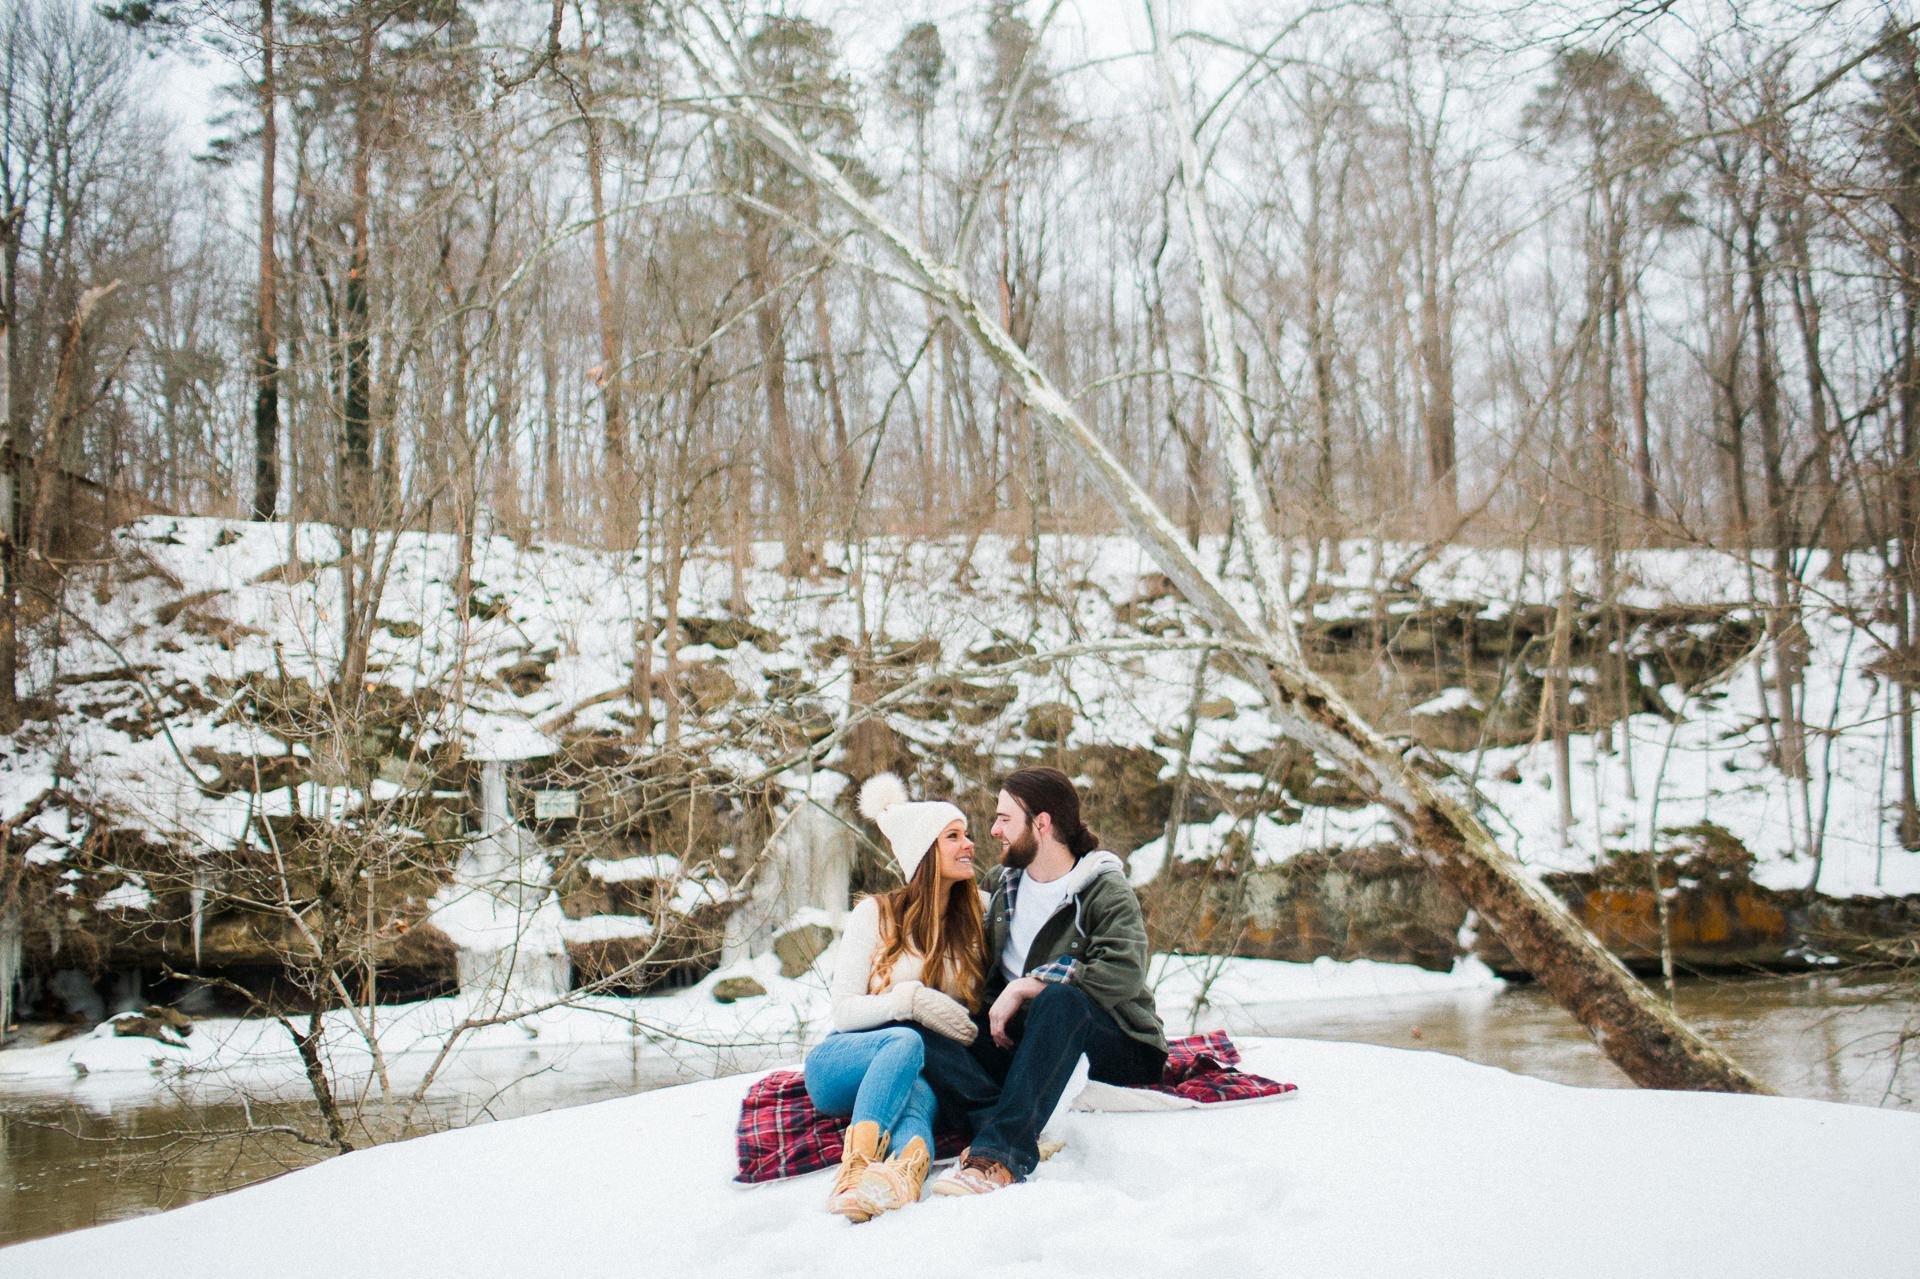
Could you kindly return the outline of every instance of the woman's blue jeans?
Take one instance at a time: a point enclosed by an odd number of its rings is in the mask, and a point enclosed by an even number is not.
[[[880,1127],[883,1151],[899,1151],[914,1137],[922,1138],[930,1154],[933,1148],[932,1124],[936,1108],[934,1093],[922,1074],[925,1048],[921,1036],[907,1025],[896,1023],[869,1030],[833,1033],[808,1053],[803,1066],[807,1091],[816,1109],[826,1115],[850,1115],[853,1123],[873,1120]]]

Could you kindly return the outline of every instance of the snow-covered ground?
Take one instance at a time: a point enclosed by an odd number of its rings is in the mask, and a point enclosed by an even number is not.
[[[1069,1114],[1058,1128],[1068,1146],[1024,1185],[977,1200],[931,1200],[857,1227],[823,1212],[826,1173],[749,1189],[732,1183],[734,1123],[749,1077],[737,1076],[374,1148],[171,1212],[24,1244],[0,1254],[8,1279],[51,1279],[91,1273],[220,1276],[456,1275],[464,1279],[630,1274],[846,1279],[846,1275],[1179,1276],[1552,1276],[1907,1279],[1920,1252],[1920,1115],[1799,1100],[1561,1087],[1431,1053],[1299,1040],[1246,1041],[1246,1068],[1300,1085],[1289,1098],[1234,1107],[1151,1114]]]
[[[785,979],[772,955],[725,969],[680,992],[642,998],[594,997],[464,1033],[436,1077],[443,1087],[498,1088],[537,1071],[603,1071],[611,1055],[690,1079],[729,1073],[794,1056],[829,1031],[830,1006],[822,974],[831,971],[831,949],[801,979]],[[116,1035],[109,1023],[72,1040],[0,1051],[0,1093],[69,1093],[81,1099],[135,1101],[150,1096],[297,1096],[307,1088],[303,1068],[287,1030],[267,1019],[204,1019],[180,1045]],[[1299,964],[1275,961],[1156,955],[1152,974],[1163,1018],[1175,1033],[1248,1026],[1262,1010],[1284,1004],[1498,990],[1503,983],[1476,959],[1463,959],[1450,974],[1366,961]],[[457,997],[375,1009],[377,1034],[391,1087],[403,1093],[417,1086],[463,1018],[489,1016],[493,1006]],[[372,1054],[351,1013],[337,1009],[327,1015],[324,1051],[339,1088],[355,1093],[374,1072]],[[724,1004],[712,997],[717,983],[751,975],[768,993]]]

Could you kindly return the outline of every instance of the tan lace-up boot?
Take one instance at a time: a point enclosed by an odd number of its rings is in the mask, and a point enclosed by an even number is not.
[[[872,1216],[917,1202],[930,1166],[931,1156],[923,1138],[913,1137],[903,1149],[882,1162],[870,1164],[860,1179],[854,1193],[861,1207]]]
[[[875,1121],[865,1121],[850,1126],[845,1134],[841,1164],[834,1178],[828,1202],[828,1210],[856,1222],[864,1222],[873,1214],[860,1203],[856,1193],[862,1176],[882,1154],[880,1132]]]

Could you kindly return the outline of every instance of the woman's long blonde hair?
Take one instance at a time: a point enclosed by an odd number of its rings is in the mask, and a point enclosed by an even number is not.
[[[977,889],[970,878],[946,884],[944,904],[938,869],[938,838],[906,885],[874,896],[879,914],[880,936],[869,984],[870,993],[881,993],[890,985],[893,968],[902,954],[912,952],[922,957],[922,981],[949,994],[971,1010],[975,1007],[986,964],[984,919]]]

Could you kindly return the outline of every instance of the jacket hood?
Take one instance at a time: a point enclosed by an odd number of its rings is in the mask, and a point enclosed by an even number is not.
[[[1070,896],[1076,895],[1086,887],[1097,875],[1110,871],[1124,874],[1124,866],[1120,858],[1112,852],[1104,850],[1096,850],[1082,856],[1066,877],[1066,894]]]

